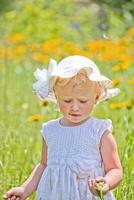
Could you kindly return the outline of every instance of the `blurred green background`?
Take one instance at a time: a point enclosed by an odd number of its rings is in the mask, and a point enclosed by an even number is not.
[[[124,0],[104,0],[100,1],[82,0],[54,0],[50,1],[40,0],[21,0],[17,1],[5,0],[1,0],[0,9],[1,15],[0,19],[1,34],[3,35],[14,33],[22,32],[26,35],[28,40],[42,41],[42,40],[55,38],[56,36],[62,38],[80,43],[88,39],[95,38],[101,38],[105,36],[119,36],[124,33],[127,29],[133,25],[134,21],[134,1],[132,0],[128,1]]]
[[[47,67],[50,57],[59,61],[65,56],[78,54],[86,56],[94,60],[99,67],[101,72],[110,77],[113,81],[113,87],[119,87],[122,93],[117,97],[102,103],[95,108],[93,115],[102,118],[112,118],[114,129],[113,133],[117,141],[120,156],[124,172],[124,179],[114,191],[117,200],[130,200],[134,199],[134,128],[133,124],[134,108],[134,19],[134,0],[129,1],[121,0],[104,0],[100,1],[82,0],[23,0],[15,1],[7,0],[1,0],[0,3],[0,116],[0,179],[0,200],[6,191],[12,187],[20,185],[28,176],[34,167],[40,161],[41,147],[41,141],[40,130],[43,122],[59,117],[60,113],[55,110],[55,106],[49,102],[40,102],[36,97],[32,90],[32,84],[35,80],[33,73],[37,67],[42,68]],[[34,193],[29,199],[31,200],[35,199]]]

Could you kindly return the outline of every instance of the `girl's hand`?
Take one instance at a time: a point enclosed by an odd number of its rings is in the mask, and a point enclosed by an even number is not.
[[[102,190],[103,195],[104,194],[108,192],[110,190],[108,182],[104,179],[106,178],[100,177],[99,177],[95,179],[89,179],[88,182],[89,188],[93,195],[98,196],[98,192],[95,190],[100,189],[101,186]]]
[[[27,197],[26,192],[24,188],[25,187],[15,187],[11,189],[7,192],[6,193],[3,197],[4,200],[25,200]]]

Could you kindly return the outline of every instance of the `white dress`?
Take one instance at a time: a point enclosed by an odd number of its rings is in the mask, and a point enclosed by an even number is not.
[[[98,119],[94,117],[90,117],[83,123],[79,125],[71,127],[63,126],[59,123],[61,118],[44,123],[42,128],[41,133],[46,142],[48,147],[47,162],[47,166],[44,171],[39,182],[36,195],[36,200],[99,200],[99,197],[93,196],[88,187],[87,179],[103,176],[105,175],[103,168],[103,165],[99,149],[100,140],[103,134],[106,129],[112,129],[112,123],[110,119]],[[115,200],[115,198],[112,193],[113,192],[108,192],[103,199],[108,200]]]

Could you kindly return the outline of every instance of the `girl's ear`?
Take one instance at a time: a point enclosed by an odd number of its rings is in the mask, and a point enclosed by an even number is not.
[[[95,103],[97,103],[97,101],[99,98],[101,94],[101,87],[99,82],[98,81],[96,92],[96,96]]]
[[[96,105],[98,98],[99,100],[99,94],[96,95],[95,103]]]
[[[98,93],[96,96],[96,100],[98,100],[100,95]]]

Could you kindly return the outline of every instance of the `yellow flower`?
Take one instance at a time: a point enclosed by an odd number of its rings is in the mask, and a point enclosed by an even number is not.
[[[111,103],[110,106],[111,109],[120,109],[124,107],[125,106],[124,102],[121,102],[117,103]]]
[[[8,36],[6,39],[8,42],[14,42],[12,43],[16,42],[19,42],[23,40],[24,40],[24,34],[22,33],[18,33],[20,34],[16,34]]]
[[[132,100],[128,100],[126,103],[126,107],[127,109],[131,109],[134,105],[134,101]]]
[[[126,70],[130,67],[131,61],[125,60],[124,61],[112,67],[112,71],[115,72],[123,70]]]
[[[46,100],[41,100],[39,103],[40,106],[47,106],[48,105],[48,101]]]
[[[43,120],[43,116],[39,114],[34,114],[36,115],[29,116],[27,120],[30,122],[33,121],[42,121]]]
[[[116,72],[121,70],[121,66],[118,64],[114,66],[113,65],[112,70],[114,72]]]
[[[42,62],[46,62],[50,59],[49,58],[48,56],[38,52],[36,52],[32,54],[34,60]]]
[[[133,27],[129,29],[128,32],[129,35],[134,36],[134,27]]]
[[[132,62],[131,59],[127,60],[129,59],[125,59],[122,64],[122,69],[129,69],[130,66]]]
[[[14,49],[14,52],[18,54],[22,54],[25,53],[26,49],[26,46],[25,45],[21,45],[17,47]]]
[[[3,58],[5,54],[6,49],[2,46],[0,46],[0,57],[2,57]]]
[[[29,50],[32,52],[36,52],[40,50],[41,49],[41,45],[37,43],[29,43],[31,44],[27,45]]]
[[[127,101],[116,103],[111,103],[110,106],[111,109],[119,109],[124,108],[131,109],[134,105],[134,101],[133,100],[129,100]]]
[[[118,85],[122,82],[122,78],[120,77],[117,78],[112,80],[112,83],[113,87],[117,86]]]
[[[55,48],[63,46],[62,45],[62,40],[58,39],[50,39],[52,40],[45,41],[41,46],[41,50],[43,50],[45,52],[52,52]]]
[[[134,75],[130,80],[128,80],[129,85],[130,84],[134,84]]]

